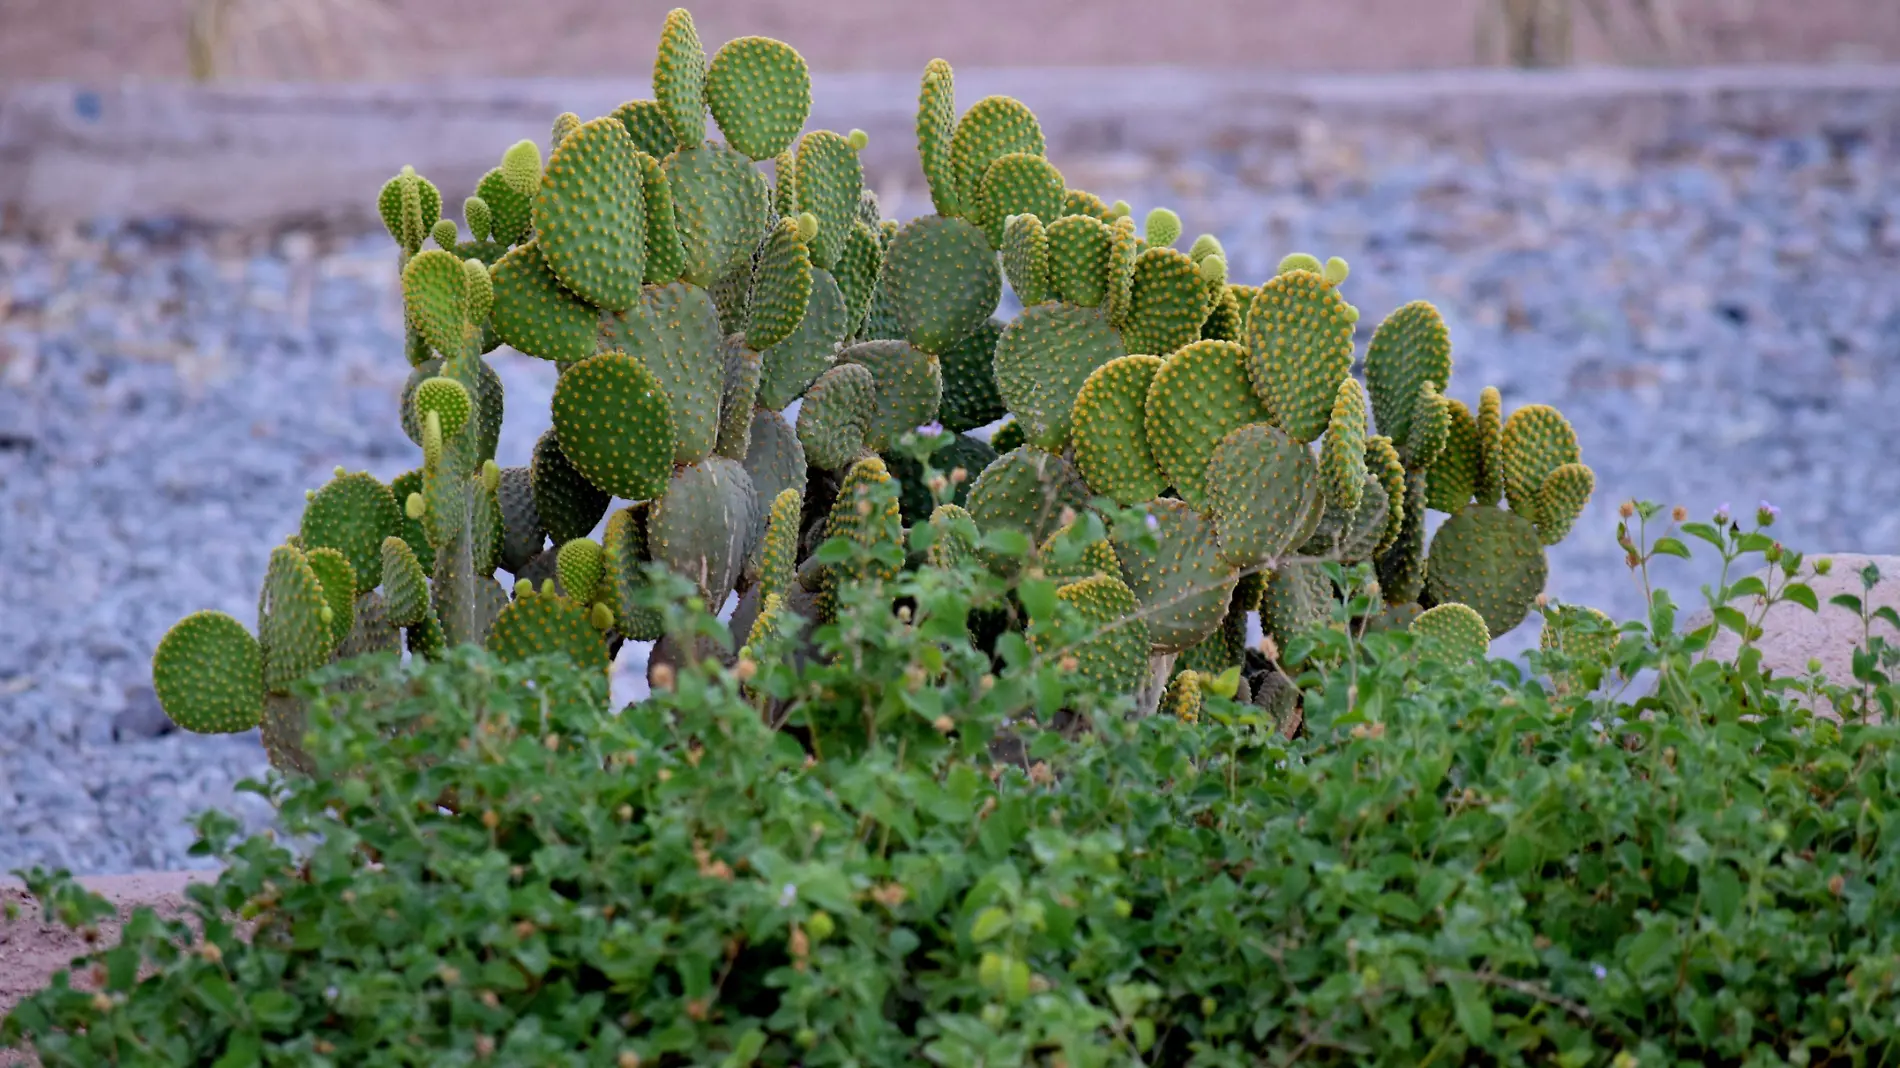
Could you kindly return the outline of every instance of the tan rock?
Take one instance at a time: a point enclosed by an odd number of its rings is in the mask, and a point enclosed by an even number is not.
[[[1870,611],[1884,605],[1900,613],[1900,557],[1840,553],[1807,555],[1796,578],[1813,589],[1820,604],[1817,613],[1786,600],[1776,604],[1759,619],[1763,634],[1754,644],[1761,650],[1763,671],[1779,677],[1805,676],[1815,661],[1828,681],[1844,686],[1855,686],[1852,665],[1853,653],[1864,645],[1862,620],[1845,608],[1830,604],[1830,599],[1844,593],[1861,597]],[[1712,642],[1705,656],[1726,660],[1735,656],[1741,646],[1737,634],[1723,629]],[[1686,615],[1680,629],[1686,632],[1707,624],[1712,617],[1707,607]],[[1870,631],[1900,647],[1900,631],[1876,619]],[[1730,603],[1754,621],[1760,613],[1760,598],[1749,597]],[[1878,568],[1881,578],[1870,592],[1863,592],[1861,573],[1870,563]],[[1756,572],[1756,576],[1773,588],[1782,582],[1778,568]],[[1823,558],[1832,561],[1828,575],[1815,574],[1814,565]],[[1826,707],[1820,713],[1838,719],[1836,711]]]

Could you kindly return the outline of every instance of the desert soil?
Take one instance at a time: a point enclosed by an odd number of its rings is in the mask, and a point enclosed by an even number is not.
[[[758,33],[790,41],[822,70],[912,70],[938,55],[960,66],[1218,65],[1302,71],[1380,71],[1468,66],[1482,61],[1476,53],[1478,18],[1495,0],[1182,0],[1163,6],[1147,0],[965,0],[927,5],[910,0],[677,0],[687,4],[709,49],[735,36]],[[230,7],[224,67],[232,76],[401,80],[472,76],[646,76],[663,14],[675,1],[540,0],[527,6],[501,0],[0,0],[0,81],[180,79],[188,73],[187,28],[192,8]],[[1877,0],[1646,0],[1676,12],[1678,31],[1670,58],[1689,63],[1900,61],[1900,2]],[[1620,48],[1588,24],[1578,28],[1578,57],[1582,62],[1655,61],[1662,56],[1631,15],[1640,0],[1609,0]]]

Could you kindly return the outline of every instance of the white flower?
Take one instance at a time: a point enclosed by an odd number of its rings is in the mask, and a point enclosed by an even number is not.
[[[1595,978],[1600,981],[1607,978],[1607,970],[1604,965],[1593,963],[1590,967]]]
[[[788,883],[782,887],[778,902],[780,907],[790,907],[796,901],[797,895],[796,884]]]

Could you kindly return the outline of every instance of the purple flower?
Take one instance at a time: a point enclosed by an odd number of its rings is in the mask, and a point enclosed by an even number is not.
[[[1731,520],[1731,506],[1729,502],[1724,502],[1719,506],[1714,515],[1714,522],[1718,525],[1727,525]]]
[[[941,423],[933,420],[915,428],[915,432],[921,436],[930,437],[935,437],[943,433],[944,429]]]
[[[1145,516],[1145,523],[1149,531],[1158,531],[1160,526],[1158,518],[1151,513]]]
[[[1766,527],[1772,525],[1780,510],[1765,499],[1759,502],[1757,517],[1758,526]]]

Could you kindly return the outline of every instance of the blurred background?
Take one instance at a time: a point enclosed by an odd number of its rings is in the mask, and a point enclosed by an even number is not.
[[[919,71],[934,56],[955,65],[961,107],[992,91],[1017,95],[1040,113],[1066,183],[1146,210],[1165,205],[1226,245],[1236,281],[1260,282],[1289,251],[1347,258],[1364,342],[1383,315],[1408,300],[1432,300],[1451,327],[1456,363],[1449,393],[1473,406],[1482,386],[1498,385],[1508,406],[1553,403],[1576,425],[1598,492],[1570,538],[1551,550],[1550,594],[1629,618],[1646,603],[1614,540],[1617,505],[1630,497],[1747,517],[1764,500],[1780,510],[1774,531],[1797,550],[1900,553],[1900,128],[1900,0],[954,0],[703,0],[690,6],[706,49],[748,33],[788,40],[816,68],[814,126],[871,129],[868,182],[899,221],[927,212],[910,133]],[[0,0],[0,544],[9,547],[8,596],[0,605],[0,870],[41,862],[85,873],[192,866],[186,814],[233,801],[232,784],[265,769],[254,735],[211,739],[171,734],[149,685],[151,651],[173,621],[207,607],[252,619],[268,550],[296,527],[304,496],[340,465],[388,479],[420,463],[396,416],[405,375],[395,248],[369,211],[383,178],[414,162],[455,206],[510,142],[546,134],[560,110],[591,118],[644,94],[666,2],[596,0]],[[501,348],[490,358],[508,390],[500,464],[523,465],[546,420],[554,367]],[[1707,556],[1654,572],[1687,605],[1719,571]],[[614,681],[623,699],[643,689],[641,649],[627,646]],[[1537,642],[1534,619],[1496,643],[1507,656]]]
[[[913,70],[939,54],[965,66],[1186,65],[1357,72],[1459,67],[1476,64],[1862,62],[1900,59],[1900,5],[1889,0],[1254,0],[959,0],[930,4],[893,0],[715,0],[692,7],[702,38],[710,43],[752,33],[793,41],[820,70]],[[489,0],[7,0],[0,7],[0,78],[12,80],[218,77],[251,79],[398,80],[450,77],[610,77],[645,71],[667,3],[542,0],[531,5]]]

